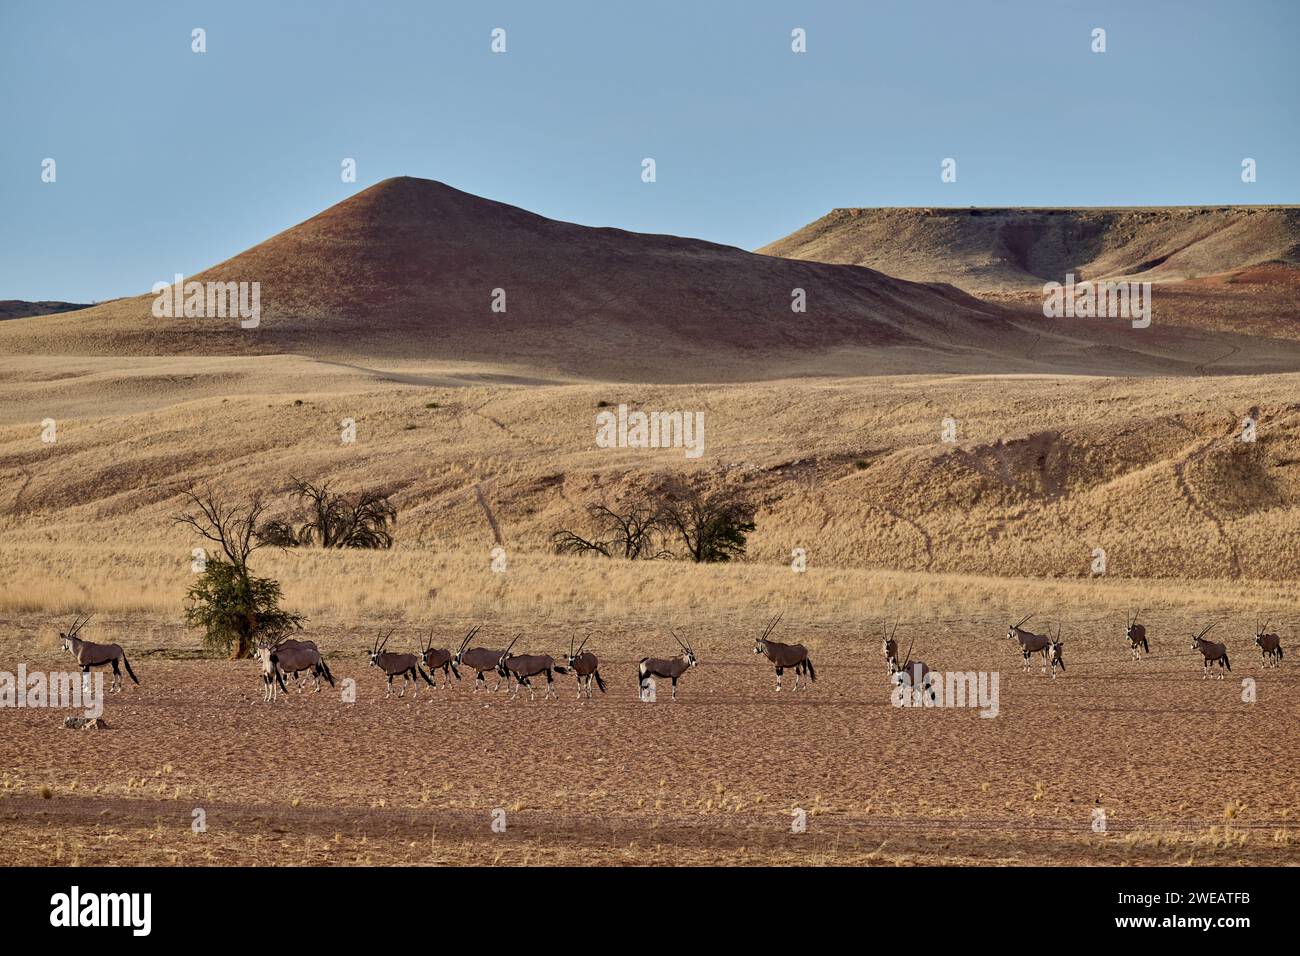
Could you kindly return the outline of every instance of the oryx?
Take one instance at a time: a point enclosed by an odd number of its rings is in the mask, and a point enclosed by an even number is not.
[[[73,654],[83,673],[88,673],[93,667],[112,666],[113,676],[110,687],[110,692],[120,692],[122,685],[120,663],[135,684],[139,686],[140,682],[132,670],[122,647],[117,644],[99,644],[82,640],[78,636],[81,630],[90,619],[90,614],[81,619],[75,618],[73,624],[66,633],[60,632],[61,650]]]
[[[260,663],[264,688],[264,702],[274,702],[282,689],[287,695],[287,688],[285,684],[277,653],[272,643],[263,640],[256,645],[256,655]]]
[[[480,684],[487,685],[484,676],[485,672],[497,672],[497,679],[492,689],[494,693],[500,688],[502,680],[497,667],[503,651],[480,648],[467,648],[469,642],[479,629],[476,626],[462,642],[453,659],[456,665],[471,667],[475,672],[474,693],[479,689]]]
[[[890,632],[886,621],[882,647],[882,651],[886,661],[887,673],[891,675],[900,670],[897,658],[897,644],[894,638],[898,625],[896,621],[892,632]]]
[[[1007,637],[1018,642],[1022,653],[1023,665],[1023,671],[1028,672],[1030,668],[1031,654],[1040,653],[1042,660],[1042,672],[1046,674],[1051,651],[1052,639],[1050,635],[1042,635],[1023,630],[1021,626],[1031,618],[1033,614],[1025,616],[1018,622],[1009,626]]]
[[[387,635],[382,636],[382,644],[378,634],[370,654],[370,664],[379,668],[387,677],[386,699],[390,696],[394,678],[400,674],[404,678],[399,698],[404,697],[408,681],[414,685],[413,697],[418,697],[418,681],[421,677],[427,684],[432,685],[432,681],[422,668],[419,656],[412,653],[394,653],[383,650],[394,631],[390,629]]]
[[[433,678],[434,687],[437,688],[437,672],[440,668],[444,675],[444,686],[450,686],[451,675],[454,674],[457,681],[462,680],[451,650],[439,648],[432,648],[432,644],[434,633],[431,627],[428,640],[422,648],[420,656],[424,667]],[[466,640],[472,638],[480,628],[476,626],[467,635]]]
[[[1064,673],[1066,669],[1062,656],[1063,644],[1061,637],[1062,626],[1058,623],[1056,636],[1050,639],[1050,644],[1048,649],[1049,663],[1051,670],[1051,679],[1055,679],[1057,666]]]
[[[1139,609],[1128,623],[1125,632],[1125,636],[1129,643],[1131,654],[1133,660],[1141,660],[1140,650],[1149,655],[1149,646],[1146,636],[1145,626],[1137,623],[1142,609]]]
[[[569,672],[567,667],[557,664],[551,655],[524,655],[510,656],[510,651],[521,635],[517,635],[498,659],[498,672],[502,678],[514,677],[516,683],[512,689],[512,698],[517,695],[520,686],[528,686],[531,701],[534,697],[533,687],[530,678],[545,674],[547,684],[546,697],[557,696],[554,692],[552,672],[565,675]]]
[[[1223,678],[1224,671],[1231,671],[1226,645],[1205,640],[1203,636],[1214,627],[1216,623],[1211,623],[1205,627],[1197,634],[1193,636],[1191,648],[1200,651],[1203,656],[1203,679],[1209,678],[1212,666],[1216,661],[1220,666],[1219,679]]]
[[[680,677],[698,664],[695,653],[688,643],[682,641],[675,632],[670,630],[683,652],[680,656],[666,659],[648,658],[641,659],[638,666],[638,678],[639,696],[644,690],[646,681],[651,678],[670,678],[672,685],[672,700],[676,700],[677,683]]]
[[[575,650],[573,644],[574,639],[571,635],[571,649],[567,659],[568,666],[577,675],[578,695],[579,699],[585,689],[588,699],[592,698],[592,686],[593,680],[602,692],[606,693],[606,685],[598,670],[598,660],[595,654],[583,650],[590,636],[590,633]]]
[[[1256,646],[1260,648],[1261,656],[1261,662],[1266,666],[1279,666],[1284,655],[1280,642],[1280,636],[1275,633],[1265,633],[1269,622],[1265,621],[1264,625],[1256,627],[1255,642]]]
[[[277,657],[279,669],[285,673],[291,675],[298,683],[298,691],[302,693],[309,678],[313,680],[315,692],[320,693],[322,676],[333,688],[334,680],[314,641],[301,641],[293,639],[282,638],[270,645]],[[299,677],[305,671],[305,676]]]
[[[930,668],[922,661],[912,661],[910,656],[914,638],[910,643],[904,663],[891,672],[889,679],[894,686],[900,688],[905,686],[914,690],[923,689],[928,692],[931,702],[937,702],[937,696],[930,677]]]
[[[764,655],[774,664],[776,675],[776,691],[780,692],[782,685],[782,676],[785,668],[793,667],[795,672],[794,690],[799,691],[801,676],[806,672],[811,682],[816,680],[815,670],[805,646],[801,644],[786,644],[770,640],[770,635],[783,616],[779,613],[767,626],[762,635],[755,640],[754,653]]]

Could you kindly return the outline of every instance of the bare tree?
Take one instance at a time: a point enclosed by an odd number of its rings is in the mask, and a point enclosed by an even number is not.
[[[317,484],[293,477],[290,492],[298,499],[300,511],[289,518],[268,520],[258,529],[258,536],[262,543],[285,547],[318,545],[325,548],[358,548],[387,549],[393,546],[392,527],[396,525],[397,511],[386,494],[376,491],[362,491],[351,493],[335,493],[328,482]]]
[[[551,538],[558,553],[597,553],[607,557],[618,556],[631,560],[656,558],[670,556],[670,552],[655,547],[656,538],[662,534],[663,522],[660,508],[651,499],[639,498],[614,508],[602,503],[591,504],[586,508],[588,517],[595,528],[594,538],[588,539],[566,529],[555,532]]]
[[[234,504],[226,502],[211,490],[201,495],[188,488],[183,493],[193,506],[173,519],[179,523],[189,525],[203,537],[219,546],[226,559],[237,568],[245,570],[250,553],[266,544],[258,535],[260,520],[267,507],[257,495],[248,504]]]

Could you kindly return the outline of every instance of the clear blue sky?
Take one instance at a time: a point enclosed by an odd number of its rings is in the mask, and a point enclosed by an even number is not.
[[[1071,205],[1299,202],[1300,3],[1296,0],[836,2],[563,2],[223,0],[219,3],[0,0],[0,298],[91,300],[147,292],[152,283],[216,263],[390,175],[418,175],[569,221],[699,237],[754,249],[841,205]],[[1248,156],[1258,160],[1258,183],[1242,184],[1239,163]],[[639,163],[648,155],[658,162],[658,183],[642,184]],[[940,183],[942,158],[958,159],[958,182]],[[191,28],[207,29],[207,53],[190,52]],[[493,27],[507,29],[507,54],[488,49]],[[789,50],[794,26],[808,30],[808,53]],[[339,181],[344,156],[358,161],[356,185]],[[1106,28],[1108,52],[1092,54],[1090,32]],[[41,161],[57,161],[57,184],[41,183]]]

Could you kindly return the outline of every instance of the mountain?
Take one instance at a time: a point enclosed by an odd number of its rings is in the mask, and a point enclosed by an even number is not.
[[[820,262],[860,265],[919,282],[946,282],[975,294],[1040,290],[1047,281],[1062,281],[1068,271],[1078,279],[1133,277],[1159,282],[1193,279],[1275,264],[1290,272],[1300,264],[1300,206],[1208,206],[1204,207],[1099,208],[850,208],[835,210],[799,230],[758,250],[762,254]]]
[[[665,378],[784,373],[827,353],[896,357],[901,366],[912,367],[918,354],[961,354],[971,347],[998,349],[999,336],[1020,348],[1000,309],[943,284],[915,284],[860,267],[785,260],[698,240],[570,224],[462,192],[438,182],[404,177],[384,181],[186,281],[260,283],[261,325],[249,331],[230,318],[159,318],[152,315],[153,295],[122,299],[68,316],[9,321],[0,331],[0,353],[147,355],[293,352],[336,359],[372,358],[495,363],[568,376],[653,374]],[[807,312],[791,311],[796,289],[805,290]],[[505,312],[493,312],[495,290],[504,290]]]
[[[61,313],[89,308],[87,304],[80,304],[57,301],[0,300],[0,320],[40,316]]]

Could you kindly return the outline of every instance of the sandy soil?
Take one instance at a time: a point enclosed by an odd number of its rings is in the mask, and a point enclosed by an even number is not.
[[[920,638],[932,667],[1000,671],[999,715],[982,719],[974,709],[910,709],[891,706],[877,646],[842,629],[819,634],[816,683],[801,693],[773,691],[773,673],[738,639],[713,630],[696,638],[704,662],[681,682],[679,702],[637,700],[633,655],[614,653],[601,665],[610,693],[579,703],[571,678],[557,678],[558,700],[507,700],[505,692],[473,694],[471,682],[386,701],[379,672],[366,667],[359,639],[342,633],[320,637],[337,679],[354,678],[358,700],[348,705],[330,688],[265,704],[253,663],[171,659],[165,650],[134,660],[143,684],[109,701],[106,731],[63,730],[61,711],[6,711],[0,749],[0,832],[13,862],[75,864],[473,863],[703,863],[1300,864],[1300,792],[1293,772],[1300,754],[1294,669],[1265,670],[1242,650],[1229,680],[1205,680],[1182,638],[1153,632],[1152,658],[1133,664],[1118,639],[1078,638],[1058,679],[1020,671],[1018,655],[999,633],[960,627]],[[656,648],[654,639],[629,635],[607,645]],[[1258,700],[1243,704],[1241,679],[1257,680]],[[1092,831],[1092,813],[1099,805],[1107,816],[1106,833]],[[796,808],[807,811],[806,833],[791,832]],[[206,812],[206,833],[191,830],[196,807]],[[505,833],[491,829],[496,809],[504,810]]]

